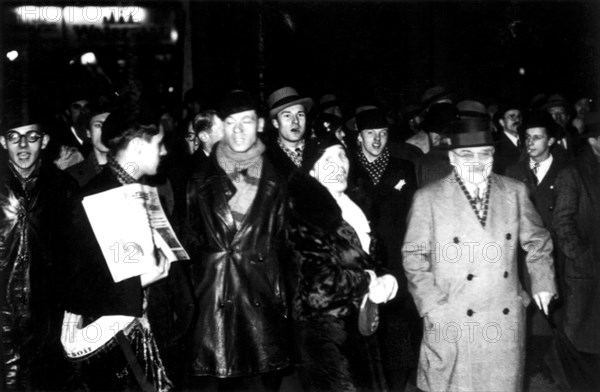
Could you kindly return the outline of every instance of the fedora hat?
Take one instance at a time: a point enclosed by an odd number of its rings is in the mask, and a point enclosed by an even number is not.
[[[480,102],[472,100],[464,100],[457,103],[456,107],[460,118],[479,118],[490,119],[486,109],[485,105]]]
[[[430,88],[423,93],[421,100],[421,110],[426,111],[432,104],[437,102],[443,99],[448,99],[454,101],[455,97],[454,93],[449,91],[444,87],[439,85]]]
[[[284,87],[274,91],[270,94],[267,100],[267,104],[269,109],[269,114],[271,118],[274,118],[279,112],[288,107],[299,104],[304,106],[306,112],[310,111],[313,105],[313,100],[308,97],[301,97],[295,89],[288,86],[289,87]]]
[[[586,114],[584,121],[584,132],[578,136],[581,138],[585,138],[596,137],[600,136],[600,111],[595,112],[591,112]]]
[[[548,98],[542,107],[543,110],[547,110],[553,107],[564,107],[565,109],[569,108],[569,104],[563,96],[559,94],[553,94],[548,97]]]
[[[453,121],[451,125],[451,132],[449,136],[449,143],[447,148],[451,149],[471,147],[490,146],[494,145],[494,142],[488,120],[477,118],[466,118]]]

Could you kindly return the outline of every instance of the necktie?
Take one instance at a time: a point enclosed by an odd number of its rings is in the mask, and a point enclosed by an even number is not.
[[[538,180],[537,174],[539,170],[540,163],[539,162],[535,162],[532,168],[532,171],[534,175],[535,179],[536,186],[539,182],[539,178]]]
[[[522,146],[520,138],[518,138],[517,141],[517,148],[519,148],[519,150]]]

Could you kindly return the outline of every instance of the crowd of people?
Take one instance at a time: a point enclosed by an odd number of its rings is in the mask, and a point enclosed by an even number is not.
[[[63,117],[36,117],[35,112],[4,108],[0,130],[0,222],[0,385],[2,390],[165,391],[175,390],[212,391],[520,391],[536,382],[555,390],[592,390],[600,386],[600,230],[600,112],[590,112],[590,100],[584,97],[571,105],[561,94],[537,95],[527,103],[486,103],[463,98],[438,85],[424,92],[420,103],[395,114],[374,102],[350,109],[332,93],[315,100],[288,86],[273,90],[263,104],[250,91],[233,90],[209,108],[190,90],[182,113],[146,111],[141,104],[87,96],[85,90],[70,98]],[[117,283],[83,204],[84,198],[131,184],[155,186],[163,209],[190,259],[171,262],[156,248],[153,253],[154,267]]]

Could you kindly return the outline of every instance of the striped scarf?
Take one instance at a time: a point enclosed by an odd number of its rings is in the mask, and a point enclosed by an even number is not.
[[[377,159],[370,163],[362,151],[359,151],[358,155],[360,163],[368,173],[371,180],[374,185],[377,185],[381,179],[382,176],[388,165],[390,156],[388,148],[385,148],[382,153]]]
[[[224,143],[218,143],[216,150],[216,157],[219,164],[224,170],[236,189],[235,193],[228,202],[237,228],[239,229],[256,195],[262,170],[263,160],[262,154],[266,148],[259,138],[257,141],[246,153],[239,153],[231,151]]]

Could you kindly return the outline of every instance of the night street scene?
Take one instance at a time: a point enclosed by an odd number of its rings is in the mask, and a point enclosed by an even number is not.
[[[367,0],[206,0],[1,0],[0,13],[0,391],[346,391],[369,392],[469,391],[582,392],[600,390],[600,69],[600,1]]]

